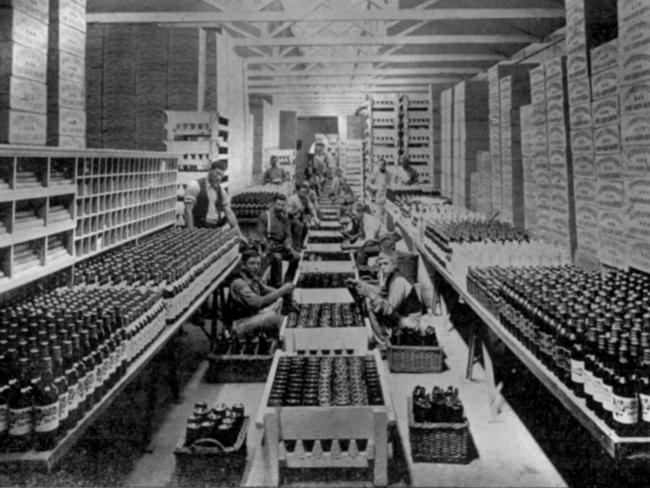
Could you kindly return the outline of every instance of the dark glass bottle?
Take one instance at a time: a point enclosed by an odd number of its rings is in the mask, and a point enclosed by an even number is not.
[[[640,405],[640,423],[638,431],[640,435],[646,436],[650,436],[650,348],[645,348],[643,351],[643,356],[641,365],[638,376],[638,393]]]
[[[575,395],[579,397],[584,397],[585,367],[584,334],[583,323],[579,318],[575,323],[575,328],[571,333],[569,337],[569,341],[571,344],[571,357],[570,361],[571,379],[571,388]]]
[[[65,374],[64,364],[62,354],[61,346],[56,345],[53,349],[54,354],[53,358],[53,366],[54,382],[59,393],[59,431],[58,433],[60,437],[64,436],[69,427],[69,386],[67,378]]]
[[[619,354],[614,381],[613,416],[613,428],[619,436],[631,436],[635,435],[638,427],[639,419],[639,406],[636,391],[636,385],[633,379],[634,374],[628,356],[628,350],[627,345],[622,344],[619,349]]]
[[[53,449],[56,445],[58,437],[59,427],[59,392],[55,383],[52,367],[52,360],[49,356],[41,360],[41,367],[40,380],[37,387],[34,392],[34,418],[35,448],[39,451],[44,451]]]
[[[75,365],[73,351],[73,343],[70,339],[63,342],[63,360],[64,370],[68,387],[68,416],[65,427],[68,431],[69,430],[75,427],[78,421],[79,411],[79,377],[77,369]]]
[[[8,439],[8,449],[15,452],[26,451],[31,447],[33,424],[32,414],[33,400],[33,390],[31,385],[30,370],[27,357],[18,359],[18,376],[11,380],[8,401],[9,420]]]

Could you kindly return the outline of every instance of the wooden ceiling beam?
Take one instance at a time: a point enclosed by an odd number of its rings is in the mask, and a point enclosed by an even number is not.
[[[362,68],[356,69],[325,69],[305,71],[306,70],[293,70],[279,69],[275,71],[265,70],[249,70],[248,73],[249,78],[272,77],[295,77],[318,76],[336,77],[341,76],[371,76],[382,75],[386,76],[395,75],[430,75],[453,74],[475,74],[485,71],[481,68],[473,67],[438,67],[434,68],[385,68],[381,69],[375,68],[366,69]]]
[[[425,85],[406,85],[384,86],[371,86],[366,83],[362,84],[335,86],[335,85],[315,87],[311,86],[301,86],[288,88],[279,86],[278,87],[262,88],[253,87],[248,90],[248,95],[270,95],[285,94],[289,95],[299,93],[314,93],[318,94],[337,93],[355,93],[360,94],[386,92],[421,92],[428,93],[429,87]],[[451,87],[451,84],[446,85]]]
[[[309,64],[350,64],[373,63],[412,63],[435,62],[450,62],[454,63],[463,62],[495,62],[504,60],[506,57],[500,54],[479,54],[457,53],[459,54],[402,55],[398,54],[384,55],[386,54],[372,55],[346,56],[312,56],[258,57],[248,57],[244,59],[247,65],[264,64],[298,64],[302,63]]]
[[[419,85],[440,84],[457,83],[463,78],[457,77],[430,77],[428,78],[386,78],[374,80],[370,82],[367,80],[362,80],[349,82],[327,78],[323,79],[319,78],[315,79],[295,80],[249,80],[247,86],[252,88],[263,87],[271,87],[282,86],[286,87],[301,86],[323,86],[334,85],[343,86],[357,83],[362,83],[366,85],[393,85],[404,84]]]
[[[560,8],[530,8],[526,9],[510,8],[487,8],[483,9],[469,8],[447,9],[438,8],[426,9],[406,9],[339,10],[333,9],[321,9],[303,18],[304,13],[287,11],[239,11],[205,12],[92,12],[87,14],[87,23],[177,23],[220,24],[226,22],[339,22],[364,21],[398,21],[411,20],[424,21],[479,20],[538,19],[565,18],[565,10]]]

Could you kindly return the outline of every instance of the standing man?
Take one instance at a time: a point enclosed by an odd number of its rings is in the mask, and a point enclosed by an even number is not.
[[[401,155],[398,161],[401,168],[400,183],[407,185],[413,185],[418,183],[419,174],[411,165],[409,157],[405,155]]]
[[[385,226],[385,205],[387,194],[387,190],[390,183],[390,174],[387,172],[385,160],[379,158],[378,165],[378,171],[373,174],[367,182],[366,187],[374,196],[377,213],[377,217]]]
[[[277,156],[273,155],[270,159],[270,167],[264,172],[263,179],[263,184],[271,184],[280,185],[289,179],[286,173],[282,168],[278,167],[278,160]]]
[[[285,211],[287,197],[283,194],[277,193],[274,198],[273,207],[261,213],[258,219],[257,228],[263,247],[266,251],[266,257],[264,266],[271,265],[269,285],[278,289],[283,284],[282,267],[282,261],[286,259],[289,263],[284,282],[292,281],[299,263],[300,254],[293,249],[290,223]]]
[[[310,183],[306,180],[296,186],[296,193],[289,198],[287,208],[287,213],[291,221],[291,225],[295,248],[302,248],[307,232],[307,227],[313,220],[318,226],[319,222],[317,214],[317,209],[312,201],[310,197]]]
[[[235,215],[230,206],[230,199],[226,191],[221,187],[220,183],[225,174],[227,164],[222,161],[213,161],[206,177],[191,182],[187,187],[184,199],[185,205],[184,218],[188,229],[199,228],[220,228],[228,224],[237,231],[241,240],[247,242],[240,229]]]
[[[228,312],[233,323],[233,328],[237,335],[241,336],[258,331],[265,331],[275,333],[279,330],[283,317],[280,313],[282,304],[282,298],[289,297],[294,288],[293,283],[288,283],[277,289],[263,285],[259,278],[261,267],[261,258],[258,252],[254,250],[249,250],[242,253],[241,266],[241,271],[232,282],[230,286],[230,293],[228,305]]]
[[[315,169],[320,178],[320,193],[322,193],[329,174],[329,170],[333,167],[330,157],[325,150],[325,143],[323,139],[318,139],[315,141],[314,163]]]

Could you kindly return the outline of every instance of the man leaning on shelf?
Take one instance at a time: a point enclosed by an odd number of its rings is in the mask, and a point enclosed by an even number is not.
[[[222,188],[220,183],[225,174],[227,163],[220,161],[213,161],[206,176],[190,183],[187,188],[184,200],[185,205],[184,218],[188,229],[199,228],[221,228],[227,224],[237,231],[241,240],[246,241],[240,230],[236,217],[230,206],[230,199],[227,192]]]

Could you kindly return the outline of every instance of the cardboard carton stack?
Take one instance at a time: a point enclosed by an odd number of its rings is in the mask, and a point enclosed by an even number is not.
[[[442,91],[440,98],[441,126],[441,195],[445,197],[453,199],[453,160],[454,156],[452,139],[453,135],[453,106],[454,92],[452,88]]]

